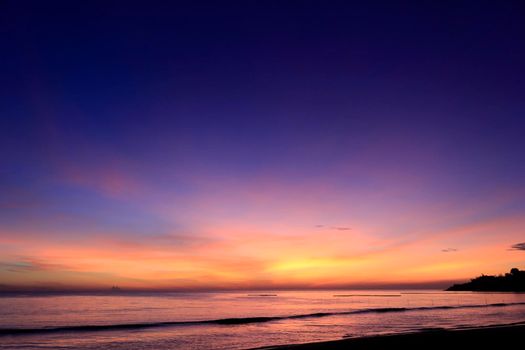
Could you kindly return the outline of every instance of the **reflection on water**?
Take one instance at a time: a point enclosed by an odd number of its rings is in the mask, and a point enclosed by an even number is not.
[[[444,328],[511,323],[525,321],[525,294],[499,293],[404,292],[352,291],[290,291],[276,292],[183,293],[88,295],[9,296],[0,298],[0,329],[22,329],[38,330],[44,328],[82,327],[76,330],[18,335],[3,335],[0,339],[0,349],[21,348],[27,349],[46,348],[87,349],[241,349],[269,345],[337,339],[341,337],[403,332],[426,328]],[[102,326],[90,330],[83,326],[132,325],[156,324],[156,327],[132,327],[104,330]],[[220,321],[213,323],[184,323],[209,320]],[[288,317],[298,315],[311,315],[307,317]],[[234,318],[235,322],[225,320]]]

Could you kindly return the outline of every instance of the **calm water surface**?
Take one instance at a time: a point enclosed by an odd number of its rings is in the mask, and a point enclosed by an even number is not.
[[[0,296],[0,349],[222,349],[244,349],[263,346],[337,339],[344,337],[406,332],[430,328],[454,328],[525,322],[525,294],[424,291],[325,291],[261,292],[128,294],[88,295]],[[20,329],[25,329],[28,333],[20,334]]]

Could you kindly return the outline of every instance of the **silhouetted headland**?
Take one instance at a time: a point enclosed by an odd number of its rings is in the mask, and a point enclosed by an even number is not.
[[[521,271],[514,267],[510,272],[504,275],[494,276],[483,275],[473,279],[469,282],[462,284],[456,284],[445,290],[450,291],[476,291],[499,292],[525,292],[525,271]]]

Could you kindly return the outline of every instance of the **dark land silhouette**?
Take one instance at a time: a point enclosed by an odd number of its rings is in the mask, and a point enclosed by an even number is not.
[[[447,289],[447,291],[476,291],[499,292],[525,292],[525,271],[521,271],[514,267],[510,272],[503,275],[495,276],[483,275],[473,279],[469,282],[462,284],[455,284]]]

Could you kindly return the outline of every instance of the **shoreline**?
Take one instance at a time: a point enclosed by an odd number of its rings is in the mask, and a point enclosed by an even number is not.
[[[353,338],[345,338],[328,341],[270,346],[248,349],[251,350],[316,350],[321,349],[334,350],[349,349],[353,350],[368,349],[386,349],[390,348],[411,349],[476,349],[495,348],[512,344],[521,344],[525,338],[525,322],[511,324],[487,326],[481,327],[471,328],[439,329],[425,330],[417,332],[359,337]]]

